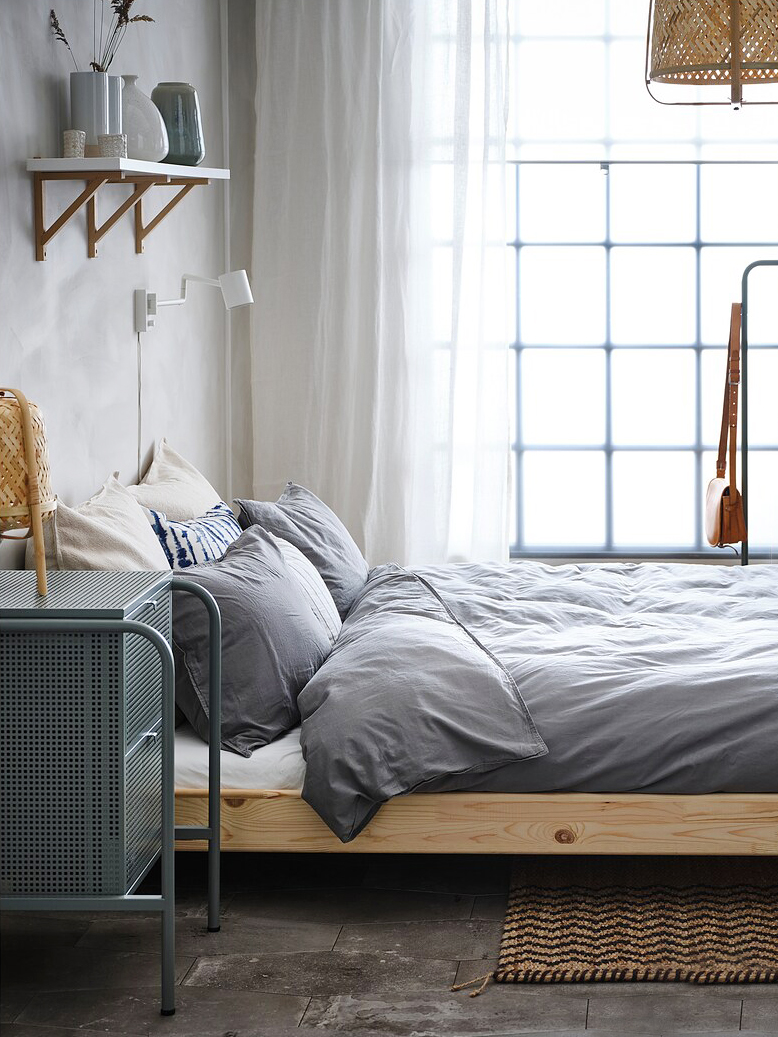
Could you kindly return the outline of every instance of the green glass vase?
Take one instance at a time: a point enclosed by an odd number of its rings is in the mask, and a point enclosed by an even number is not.
[[[160,111],[167,130],[169,145],[168,155],[161,161],[169,164],[190,165],[199,165],[205,157],[205,150],[199,101],[195,88],[188,83],[178,82],[161,82],[152,90],[151,99]]]

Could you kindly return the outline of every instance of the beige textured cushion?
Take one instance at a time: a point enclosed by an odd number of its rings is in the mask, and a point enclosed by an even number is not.
[[[99,492],[87,501],[72,509],[58,501],[55,523],[52,538],[51,531],[46,539],[47,566],[52,569],[75,570],[169,570],[168,562],[142,508],[118,481],[115,473],[105,483]],[[28,546],[26,565],[30,567],[32,552]]]
[[[219,494],[197,468],[172,449],[166,440],[162,439],[151,464],[140,484],[127,487],[128,492],[143,506],[152,510],[164,513],[168,519],[176,521],[190,521],[203,515],[222,499]]]

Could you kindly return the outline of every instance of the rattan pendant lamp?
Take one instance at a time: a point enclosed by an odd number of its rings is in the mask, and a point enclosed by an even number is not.
[[[742,104],[778,103],[778,100],[754,100],[744,97],[744,88],[778,81],[778,0],[650,0],[646,55],[646,85],[651,98],[663,104],[728,104],[738,109]],[[664,100],[651,91],[652,83],[679,85],[687,88],[729,86],[729,100]]]

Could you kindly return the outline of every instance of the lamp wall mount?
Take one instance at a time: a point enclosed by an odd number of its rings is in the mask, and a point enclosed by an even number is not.
[[[229,309],[254,303],[253,297],[245,269],[225,273],[214,279],[192,274],[184,274],[181,279],[180,295],[177,299],[162,300],[158,299],[157,293],[142,289],[136,289],[134,293],[134,328],[136,333],[146,332],[155,327],[159,308],[162,307],[183,305],[187,300],[187,290],[189,282],[194,282],[209,285],[220,289],[225,307]]]
[[[156,325],[157,307],[157,293],[137,288],[134,292],[134,329],[136,333],[144,333],[153,329]]]

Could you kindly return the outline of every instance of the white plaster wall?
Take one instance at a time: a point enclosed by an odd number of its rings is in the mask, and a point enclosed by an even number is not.
[[[19,388],[40,405],[46,418],[55,491],[65,503],[74,504],[91,495],[112,470],[126,483],[136,478],[136,341],[133,329],[132,292],[138,286],[158,291],[162,299],[177,296],[182,272],[215,276],[224,270],[224,186],[197,187],[146,240],[146,254],[135,255],[132,216],[127,213],[100,243],[97,259],[87,259],[84,214],[77,216],[51,241],[45,263],[34,260],[31,177],[24,169],[28,157],[60,155],[61,130],[68,127],[68,73],[73,67],[66,49],[52,38],[48,22],[51,0],[0,0],[0,384]],[[143,337],[143,409],[142,448],[147,463],[155,442],[163,436],[196,464],[223,494],[227,493],[227,447],[224,415],[226,323],[220,292],[194,284],[184,308],[161,311],[156,330]],[[131,25],[111,72],[139,74],[139,87],[149,94],[159,80],[183,80],[196,86],[200,98],[206,144],[205,165],[223,166],[221,77],[220,0],[139,0],[137,12],[152,15],[156,24]],[[54,7],[83,69],[88,63],[92,37],[91,3],[53,0]],[[82,188],[79,182],[47,185],[49,224]],[[101,221],[130,192],[126,187],[107,185],[97,205]],[[157,195],[146,208],[155,211],[171,189],[155,188]]]

